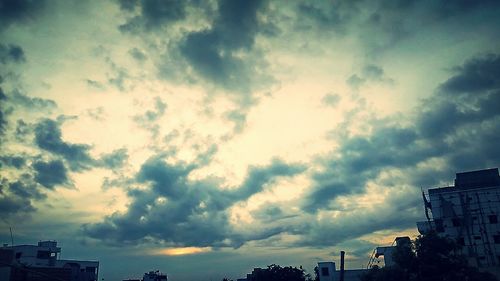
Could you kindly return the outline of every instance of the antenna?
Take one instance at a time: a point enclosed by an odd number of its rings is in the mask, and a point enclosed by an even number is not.
[[[11,239],[11,246],[14,246],[14,242],[13,238],[12,229],[13,228],[9,227],[10,231]]]

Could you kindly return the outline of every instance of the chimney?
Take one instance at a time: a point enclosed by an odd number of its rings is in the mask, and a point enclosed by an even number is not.
[[[340,274],[339,281],[344,281],[344,263],[345,251],[341,251],[340,254],[341,252],[340,263]]]

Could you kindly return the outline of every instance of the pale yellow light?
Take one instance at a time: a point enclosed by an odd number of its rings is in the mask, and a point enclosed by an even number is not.
[[[162,255],[173,256],[186,255],[197,254],[202,253],[209,252],[213,249],[210,247],[181,247],[177,248],[167,248],[155,250],[151,251],[151,254],[156,255]]]

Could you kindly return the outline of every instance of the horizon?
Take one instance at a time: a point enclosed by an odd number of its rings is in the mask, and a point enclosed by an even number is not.
[[[114,0],[110,1],[0,0],[0,218],[0,242],[11,243],[10,226],[16,243],[33,244],[42,240],[57,240],[64,258],[100,261],[99,279],[116,280],[137,277],[152,270],[161,270],[173,281],[234,279],[243,277],[254,268],[270,265],[303,266],[310,275],[318,261],[337,261],[341,250],[346,251],[346,269],[365,268],[373,248],[391,244],[396,236],[417,237],[416,222],[425,220],[421,190],[452,184],[456,173],[500,167],[500,115],[500,2],[496,1],[287,1],[210,0],[206,1]]]

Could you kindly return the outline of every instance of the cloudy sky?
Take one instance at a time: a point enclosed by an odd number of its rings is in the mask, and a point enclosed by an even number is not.
[[[45,239],[56,239],[63,248],[62,258],[98,259],[101,263],[100,278],[111,280],[141,276],[143,272],[157,268],[168,273],[171,280],[220,280],[223,276],[242,277],[254,267],[272,264],[303,266],[310,271],[319,260],[338,260],[339,250],[347,251],[347,268],[364,267],[374,246],[390,244],[396,235],[416,235],[415,222],[424,218],[420,189],[452,184],[455,172],[495,167],[500,165],[500,6],[498,1],[435,1],[373,0],[342,1],[144,0],[82,1],[44,0],[0,0],[0,242],[10,243],[9,226],[13,229],[15,243],[33,243]]]

